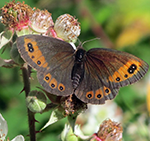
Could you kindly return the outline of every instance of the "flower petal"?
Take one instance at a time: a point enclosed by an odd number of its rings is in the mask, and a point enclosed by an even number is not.
[[[3,141],[5,138],[8,132],[8,128],[6,120],[5,120],[1,114],[0,115],[0,139]]]
[[[16,136],[13,140],[10,141],[25,141],[24,137],[21,135]]]

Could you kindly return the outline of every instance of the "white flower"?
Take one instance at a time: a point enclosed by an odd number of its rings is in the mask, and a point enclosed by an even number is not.
[[[24,141],[24,137],[21,135],[16,136],[13,140],[10,141]]]
[[[8,132],[8,128],[6,120],[2,117],[1,113],[0,116],[0,141],[4,141],[6,136]]]
[[[8,127],[7,122],[0,113],[0,141],[5,141],[6,136],[8,132]],[[10,141],[24,141],[24,137],[21,135],[16,136],[13,140]]]
[[[81,121],[85,122],[84,123],[84,124],[81,129],[84,133],[85,134],[90,135],[92,133],[97,132],[99,128],[99,124],[106,119],[109,118],[112,120],[119,122],[121,122],[122,116],[122,110],[117,106],[115,102],[109,101],[108,101],[103,105],[88,105],[88,110],[84,113],[79,115],[77,119],[77,123]]]

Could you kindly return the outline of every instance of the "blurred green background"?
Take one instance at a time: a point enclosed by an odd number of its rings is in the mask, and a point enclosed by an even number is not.
[[[150,65],[150,0],[92,0],[30,0],[24,0],[29,6],[34,7],[41,9],[47,9],[52,15],[54,22],[57,18],[57,17],[63,14],[68,13],[71,15],[76,17],[80,23],[81,29],[81,34],[79,38],[81,42],[98,37],[99,39],[88,42],[83,46],[87,49],[98,47],[109,48],[113,48],[119,50],[125,51],[135,55],[144,60]],[[147,97],[148,93],[150,96],[150,76],[149,71],[144,78],[134,85],[125,87],[120,89],[119,94],[114,100],[117,104],[122,110],[121,117],[122,115],[123,137],[125,141],[146,141],[150,140],[150,120],[148,114],[147,105],[150,101]],[[23,87],[23,86],[20,68],[7,69],[5,68],[0,68],[0,112],[7,121],[9,130],[8,133],[10,139],[21,133],[28,140],[27,134],[28,136],[27,112],[25,104],[25,98],[24,93],[19,94]],[[56,141],[60,140],[60,134],[63,129],[64,125],[67,120],[65,119],[52,125],[47,128],[41,133],[37,134],[37,141]],[[48,121],[50,114],[49,112],[42,114],[36,114],[36,119],[41,123],[36,123],[36,129],[40,130],[47,121]],[[36,79],[36,71],[32,75],[33,79],[31,82],[32,90],[36,89],[36,86],[39,85]],[[8,47],[5,52],[2,54],[0,56],[5,59],[10,59]],[[0,2],[0,8],[10,1],[2,0]],[[6,28],[0,23],[0,33]],[[0,53],[3,51],[1,49]]]

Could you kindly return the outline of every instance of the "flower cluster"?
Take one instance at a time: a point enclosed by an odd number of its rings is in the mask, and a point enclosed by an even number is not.
[[[32,16],[33,12],[32,8],[25,4],[20,2],[16,2],[16,4],[13,0],[13,2],[11,2],[5,5],[5,6],[1,8],[2,18],[2,23],[11,30],[19,30],[19,31],[26,27],[26,29],[29,24],[30,24],[29,19]]]
[[[29,34],[40,34],[48,36],[51,36],[55,38],[58,38],[65,41],[70,42],[76,42],[77,38],[80,34],[80,26],[78,21],[72,16],[68,14],[61,15],[61,16],[57,18],[56,22],[54,23],[50,13],[46,10],[42,10],[34,8],[33,9],[29,6],[24,3],[12,1],[13,2],[8,3],[3,7],[1,9],[1,13],[2,17],[1,18],[1,22],[10,30],[14,33],[15,31],[18,36]]]

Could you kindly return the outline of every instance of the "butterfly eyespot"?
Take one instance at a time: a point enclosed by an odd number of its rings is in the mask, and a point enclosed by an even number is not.
[[[126,74],[123,76],[126,78],[129,76]]]
[[[47,80],[49,80],[49,77],[47,76],[44,78]]]
[[[134,64],[133,64],[129,67],[128,72],[130,74],[134,73],[134,72],[137,68],[138,67]]]
[[[109,95],[111,92],[112,91],[108,88],[104,86],[103,89],[105,96]]]
[[[55,86],[55,84],[52,83],[51,86],[53,89]]]
[[[55,78],[53,78],[50,82],[49,84],[52,89],[55,89],[57,86],[57,82]]]
[[[35,56],[31,56],[32,59],[36,57]]]
[[[99,100],[102,98],[103,98],[103,94],[101,93],[103,93],[101,89],[97,89],[95,93],[95,98]]]
[[[44,81],[49,82],[49,81],[51,78],[51,74],[49,73],[44,77]]]
[[[87,95],[89,99],[90,98],[92,97],[92,94],[89,94]]]
[[[59,88],[62,92],[63,88],[61,85]]]
[[[61,82],[58,86],[58,90],[60,91],[64,91],[65,89],[65,87]]]
[[[120,77],[118,77],[117,76],[116,81],[120,81]]]
[[[106,88],[105,91],[107,93],[109,93],[109,89]]]
[[[30,43],[27,44],[29,52],[33,52],[34,50],[33,45]]]
[[[101,98],[101,94],[97,94],[97,98],[100,99]]]
[[[41,63],[41,61],[38,60],[37,63],[39,66]]]
[[[86,93],[86,96],[88,99],[92,99],[94,94],[93,91],[90,91]]]

